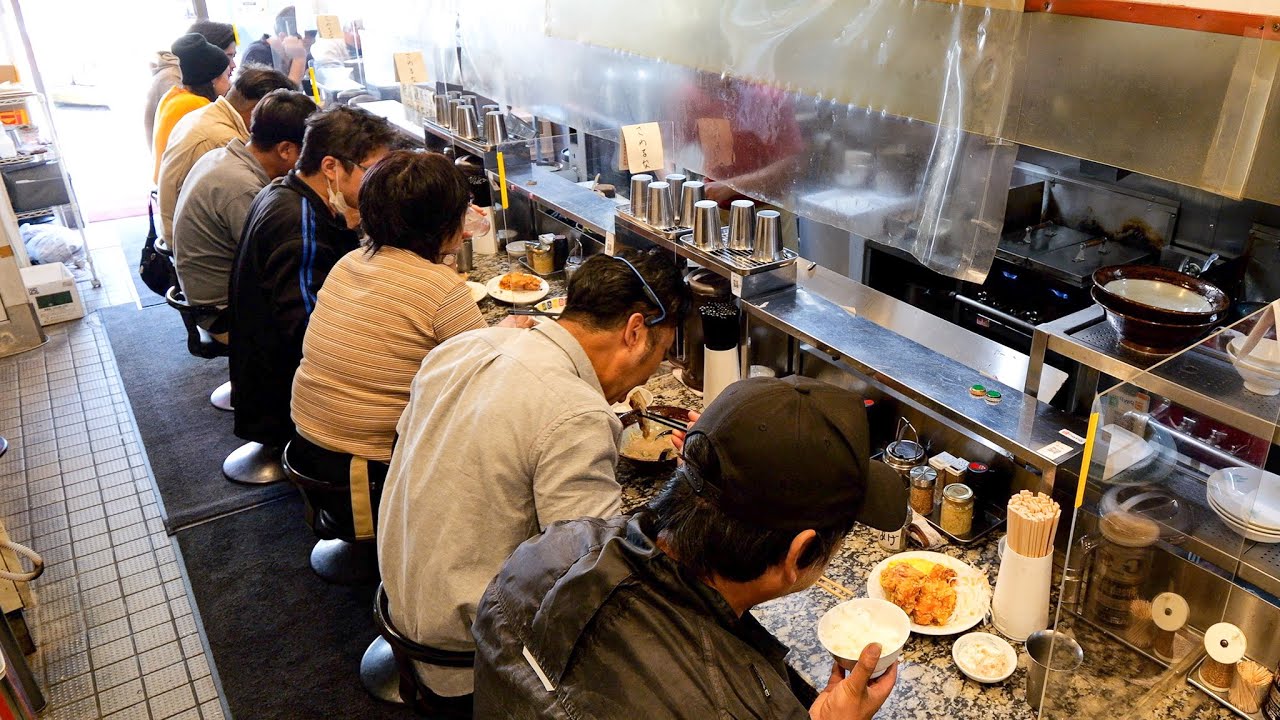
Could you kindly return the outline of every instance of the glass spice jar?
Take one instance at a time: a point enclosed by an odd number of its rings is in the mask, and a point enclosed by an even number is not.
[[[909,470],[910,488],[910,505],[915,512],[927,516],[932,513],[934,506],[934,496],[937,479],[937,473],[935,469],[927,465],[919,465]]]
[[[946,486],[943,493],[943,501],[941,511],[941,526],[944,531],[954,536],[963,536],[971,533],[974,514],[974,494],[971,488],[962,483],[953,483]]]
[[[1277,673],[1261,708],[1263,716],[1267,720],[1280,720],[1280,673]]]

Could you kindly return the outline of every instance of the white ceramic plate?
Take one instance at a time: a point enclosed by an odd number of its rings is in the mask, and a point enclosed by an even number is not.
[[[1017,668],[1018,660],[1016,651],[1007,641],[993,634],[977,632],[964,635],[957,639],[953,645],[952,656],[955,663],[964,675],[977,682],[987,684],[1002,682],[1012,675]],[[1005,658],[1007,670],[1001,674],[990,676],[981,675],[975,667],[971,667],[961,661],[961,654],[969,645],[986,644]]]
[[[1239,523],[1265,532],[1280,534],[1280,476],[1259,469],[1246,467],[1231,467],[1218,470],[1210,476],[1207,483],[1209,499]]]
[[[542,299],[549,293],[549,285],[545,279],[539,278],[541,286],[539,290],[531,291],[512,291],[500,289],[501,275],[490,280],[486,285],[487,293],[496,300],[511,304],[530,304]]]
[[[910,551],[895,554],[877,564],[867,577],[867,596],[878,599],[887,599],[880,585],[879,579],[882,573],[890,564],[904,560],[919,559],[949,567],[957,573],[957,581],[964,579],[977,587],[976,597],[968,593],[959,591],[956,608],[947,624],[926,626],[912,623],[911,630],[917,634],[938,636],[953,635],[970,629],[981,622],[990,610],[991,588],[985,573],[958,559],[933,551]]]
[[[487,287],[483,284],[475,281],[466,281],[466,284],[470,292],[472,300],[478,303],[488,295]]]
[[[1280,533],[1276,534],[1267,533],[1252,529],[1242,524],[1210,499],[1208,503],[1210,507],[1229,528],[1249,540],[1265,544],[1275,544],[1280,543]]]
[[[567,301],[567,296],[554,296],[538,303],[533,307],[542,312],[551,313],[558,316],[563,310]]]
[[[1146,279],[1124,278],[1105,283],[1103,290],[1134,302],[1160,309],[1183,312],[1210,312],[1213,308],[1212,303],[1203,296],[1190,289],[1170,283],[1156,280]]]

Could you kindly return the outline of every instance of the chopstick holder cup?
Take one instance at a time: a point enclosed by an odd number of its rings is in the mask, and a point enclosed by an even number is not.
[[[1035,631],[1047,629],[1049,624],[1050,594],[1053,553],[1049,552],[1042,557],[1028,557],[1020,554],[1007,544],[1003,551],[992,601],[992,624],[999,632],[1011,640],[1023,642]]]

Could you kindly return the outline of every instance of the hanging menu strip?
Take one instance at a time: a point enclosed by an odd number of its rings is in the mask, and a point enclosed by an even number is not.
[[[632,173],[661,170],[665,167],[661,132],[658,123],[646,123],[636,125],[624,126],[621,130],[623,140],[622,147],[622,167]]]
[[[418,51],[411,52],[401,52],[393,54],[396,78],[397,82],[403,84],[417,84],[429,82],[422,53]]]
[[[334,15],[317,15],[316,18],[318,33],[321,38],[330,39],[344,39],[341,23],[338,16]]]

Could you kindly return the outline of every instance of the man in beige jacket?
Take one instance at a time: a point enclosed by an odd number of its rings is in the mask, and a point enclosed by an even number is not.
[[[229,93],[210,104],[189,114],[178,122],[171,134],[161,159],[158,184],[162,236],[170,246],[174,248],[173,224],[178,198],[187,176],[198,160],[210,151],[226,146],[233,138],[245,141],[249,138],[249,124],[252,113],[258,102],[270,92],[282,88],[296,90],[296,85],[284,75],[272,69],[259,66],[243,67]]]

